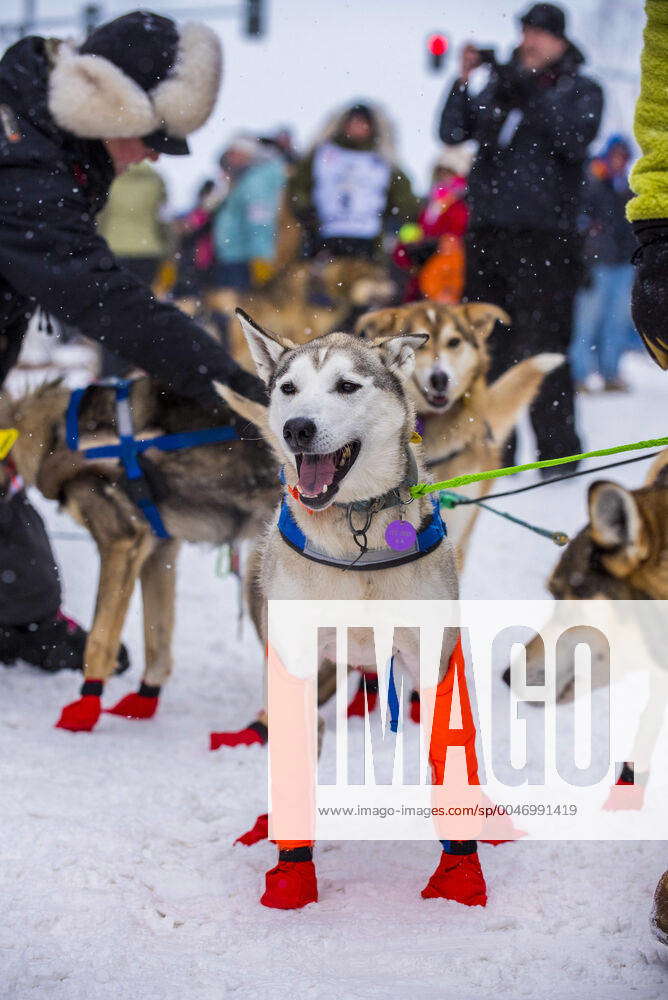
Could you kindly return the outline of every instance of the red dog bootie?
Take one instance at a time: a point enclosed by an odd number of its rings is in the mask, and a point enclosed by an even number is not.
[[[487,900],[486,885],[476,850],[466,854],[450,854],[443,850],[438,866],[421,895],[424,899],[437,898],[449,899],[470,906],[486,906]]]
[[[410,697],[410,701],[409,712],[411,720],[416,724],[420,724],[420,696],[418,691],[412,690]]]
[[[250,846],[262,840],[267,839],[269,835],[268,830],[268,814],[259,814],[253,827],[249,830],[235,839],[234,844],[240,843],[246,846]]]
[[[318,900],[317,878],[313,861],[279,861],[277,866],[266,873],[266,889],[260,900],[261,904],[267,907],[282,909],[298,909]]]
[[[74,732],[88,732],[93,730],[101,714],[101,696],[103,688],[103,681],[86,680],[81,688],[81,697],[76,701],[65,706],[55,728],[61,728]]]
[[[378,697],[378,677],[377,673],[363,673],[360,679],[358,689],[348,707],[347,712],[348,717],[365,717],[365,700],[368,705],[368,709],[369,713],[373,712],[376,708]]]
[[[645,793],[645,784],[649,773],[636,774],[633,767],[625,761],[615,785],[611,789],[602,809],[609,811],[639,810],[643,808]]]
[[[256,720],[243,730],[235,732],[212,732],[210,735],[210,750],[214,751],[223,746],[234,747],[242,745],[249,746],[257,744],[264,745],[268,742],[268,729],[266,725],[260,721]]]
[[[130,719],[148,719],[153,717],[158,708],[161,686],[152,686],[142,683],[138,692],[129,694],[124,697],[112,708],[104,710],[106,713]]]

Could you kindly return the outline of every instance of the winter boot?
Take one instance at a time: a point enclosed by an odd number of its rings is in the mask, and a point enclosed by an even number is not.
[[[651,920],[651,925],[653,932],[659,941],[664,945],[668,945],[668,870],[662,876],[657,886],[654,898],[653,910]]]
[[[423,899],[438,898],[449,899],[470,906],[486,906],[487,900],[486,885],[477,853],[475,842],[462,842],[460,846],[462,851],[466,849],[468,853],[452,854],[443,850],[438,866],[421,895]]]
[[[62,669],[83,670],[84,656],[87,633],[72,619],[58,611],[54,617],[43,621],[20,626],[0,626],[0,662],[9,665],[18,659],[49,672],[55,672]],[[122,673],[129,668],[129,658],[125,645],[120,645],[116,673]]]
[[[281,909],[298,909],[318,900],[317,878],[312,858],[312,847],[300,847],[295,849],[279,851],[279,860],[277,866],[266,873],[266,889],[260,901],[264,906]]]

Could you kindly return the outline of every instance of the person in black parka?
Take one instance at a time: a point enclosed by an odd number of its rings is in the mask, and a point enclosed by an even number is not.
[[[446,101],[440,123],[440,138],[447,144],[473,139],[480,144],[469,179],[470,224],[467,239],[466,299],[492,301],[509,312],[513,323],[511,331],[496,330],[491,337],[492,380],[521,358],[543,351],[567,352],[570,339],[573,301],[580,277],[580,252],[577,221],[586,152],[599,127],[604,102],[600,86],[580,72],[584,56],[566,36],[565,13],[554,4],[538,3],[521,18],[522,40],[508,65],[498,65],[489,54],[482,59],[491,63],[489,81],[475,97],[469,91],[469,75],[481,63],[481,53],[471,45],[463,50],[461,73]],[[563,456],[581,451],[575,425],[572,378],[566,364],[547,377],[530,411],[540,459]],[[505,460],[512,460],[512,444]]]
[[[18,41],[0,59],[0,386],[16,361],[30,316],[39,309],[74,327],[174,390],[214,409],[220,402],[212,383],[217,380],[258,401],[266,400],[261,382],[245,371],[194,322],[169,304],[158,302],[144,284],[121,268],[95,227],[95,214],[103,207],[113,178],[135,161],[189,153],[187,136],[205,122],[213,108],[220,83],[221,53],[217,35],[203,24],[191,23],[179,27],[169,18],[137,10],[96,29],[78,49],[65,42],[33,36]],[[41,519],[20,489],[0,500],[0,663],[20,658],[51,669],[63,666],[81,668],[85,633],[59,613],[61,594],[56,566]]]

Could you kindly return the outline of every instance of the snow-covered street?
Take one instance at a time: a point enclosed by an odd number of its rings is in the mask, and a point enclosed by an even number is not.
[[[266,752],[256,747],[209,752],[210,729],[236,728],[250,720],[261,701],[260,650],[247,621],[237,636],[237,583],[215,576],[215,552],[190,547],[180,561],[175,674],[154,720],[138,723],[104,715],[94,734],[74,734],[53,729],[60,707],[76,695],[79,680],[69,673],[48,676],[23,665],[0,671],[0,756],[3,863],[0,867],[0,996],[5,1000],[39,997],[69,1000],[207,1000],[252,995],[261,998],[492,998],[650,1000],[667,996],[668,955],[648,933],[651,894],[668,860],[664,843],[518,843],[480,848],[491,897],[485,911],[418,896],[439,855],[432,843],[323,843],[317,851],[321,902],[297,913],[266,910],[257,903],[265,871],[273,863],[275,848],[266,842],[247,848],[232,843],[265,810]],[[483,512],[479,520],[462,588],[464,597],[540,597],[558,551],[548,542]],[[667,434],[666,377],[637,355],[626,366],[634,393],[586,397],[581,403],[587,448]],[[64,579],[67,611],[87,624],[91,618],[97,567],[93,543],[53,506],[37,500],[52,529]],[[585,521],[586,479],[522,495],[512,505],[513,512],[571,533]],[[131,674],[111,680],[104,697],[108,705],[136,685],[141,661],[140,607],[135,597],[125,637],[134,660]],[[646,462],[620,470],[615,477],[632,487],[642,482]]]

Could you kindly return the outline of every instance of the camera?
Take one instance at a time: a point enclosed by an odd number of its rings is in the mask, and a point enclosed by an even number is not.
[[[487,64],[493,67],[497,66],[497,61],[495,51],[492,47],[487,48],[478,48],[479,65]]]

